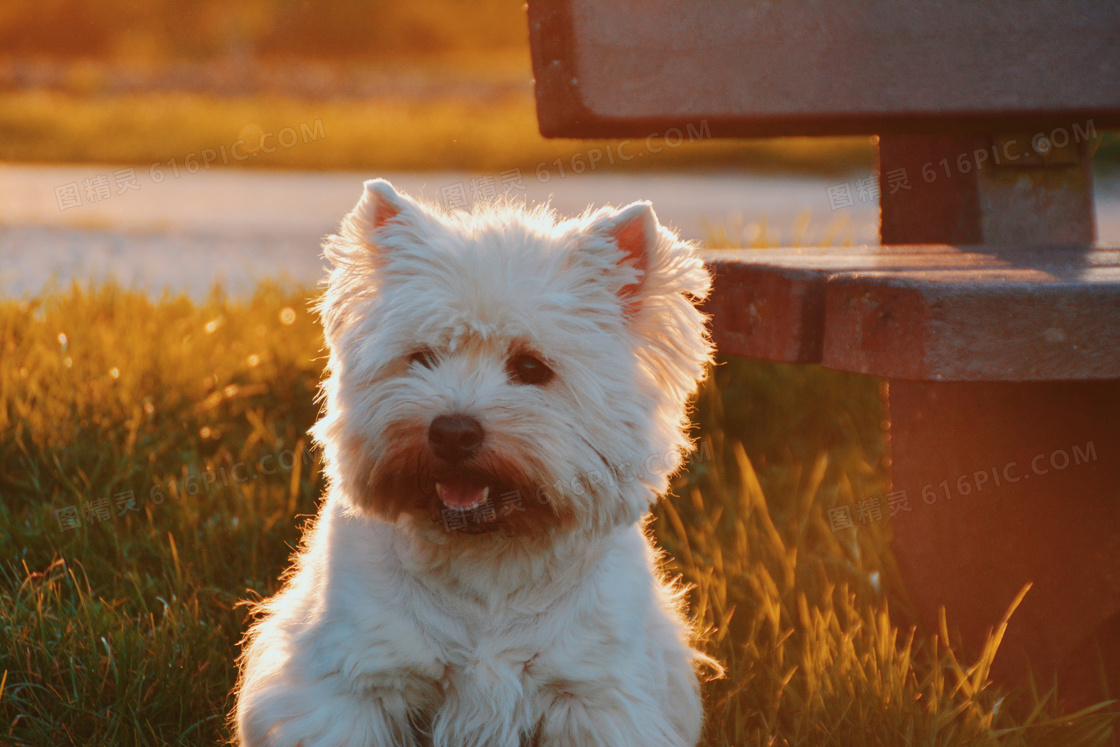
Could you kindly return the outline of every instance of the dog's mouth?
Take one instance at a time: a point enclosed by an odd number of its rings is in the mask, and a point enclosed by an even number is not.
[[[491,486],[471,477],[462,477],[450,476],[435,482],[435,490],[440,501],[448,508],[460,510],[474,510],[487,502],[491,493]]]
[[[474,459],[451,465],[422,451],[395,460],[395,469],[378,472],[370,484],[369,496],[380,498],[369,505],[393,521],[403,512],[427,522],[431,522],[447,531],[466,535],[487,534],[500,530],[507,536],[540,534],[574,524],[575,518],[571,511],[551,500],[549,493],[540,488],[547,480],[527,472],[516,461],[491,455],[485,460]]]
[[[425,493],[429,496],[433,519],[447,530],[462,534],[486,534],[501,529],[507,534],[534,532],[556,522],[548,517],[553,514],[553,508],[534,499],[535,493],[525,488],[525,479],[486,470],[451,467],[443,470],[437,470],[430,476]]]

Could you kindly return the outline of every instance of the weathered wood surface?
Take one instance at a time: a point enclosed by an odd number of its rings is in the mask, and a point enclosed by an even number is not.
[[[919,623],[928,631],[936,631],[942,607],[951,630],[959,630],[968,655],[976,656],[990,632],[1025,583],[1034,584],[1013,617],[992,672],[1004,684],[1025,684],[1028,659],[1036,681],[1050,683],[1056,667],[1059,693],[1072,711],[1107,698],[1099,689],[1103,671],[1111,684],[1120,674],[1120,469],[1120,382],[914,382],[895,379],[889,382],[892,491],[905,491],[911,511],[900,511],[891,518],[894,553]]]
[[[705,122],[713,136],[773,136],[1027,130],[1038,127],[1085,125],[1091,119],[1098,128],[1120,126],[1120,3],[1077,0],[951,0],[935,3],[888,0],[657,0],[637,4],[624,0],[528,0],[530,32],[541,132],[550,137],[634,137]]]
[[[716,277],[706,312],[713,314],[713,337],[721,353],[790,362],[819,362],[831,368],[893,378],[939,381],[1028,381],[1120,378],[1120,248],[1062,246],[1021,249],[982,246],[908,245],[881,247],[706,251],[705,256]]]

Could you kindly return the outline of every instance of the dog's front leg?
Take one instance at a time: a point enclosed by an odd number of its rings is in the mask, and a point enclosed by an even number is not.
[[[664,710],[637,693],[629,694],[605,688],[581,687],[554,691],[546,700],[536,743],[540,747],[569,747],[574,744],[583,747],[694,747],[694,740],[684,736],[673,725]]]
[[[409,710],[402,693],[389,690],[375,690],[357,693],[336,677],[331,677],[314,683],[298,685],[294,683],[267,683],[255,692],[243,693],[238,713],[238,729],[241,747],[416,747],[420,745],[409,718]]]
[[[526,691],[527,681],[523,672],[525,663],[498,659],[474,662],[453,673],[447,684],[444,701],[439,708],[432,723],[432,746],[437,747],[519,747],[530,742],[535,726],[535,720]]]

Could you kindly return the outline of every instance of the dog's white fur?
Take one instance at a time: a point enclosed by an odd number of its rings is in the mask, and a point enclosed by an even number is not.
[[[373,180],[324,251],[334,265],[320,307],[330,352],[324,414],[313,433],[323,452],[330,490],[281,593],[262,604],[244,645],[235,721],[238,741],[248,747],[411,745],[513,747],[522,744],[619,747],[695,745],[703,718],[696,669],[709,660],[693,648],[677,590],[658,573],[659,558],[643,529],[649,507],[667,489],[671,468],[688,449],[685,406],[710,361],[711,347],[693,301],[705,297],[711,280],[693,247],[659,224],[648,202],[590,212],[570,221],[509,204],[447,214],[399,194],[385,181]],[[486,428],[476,466],[519,490],[528,509],[502,530],[474,535],[447,530],[417,487],[434,463],[426,435],[434,417],[466,413]],[[518,351],[546,361],[555,378],[539,386],[513,381],[506,367]]]

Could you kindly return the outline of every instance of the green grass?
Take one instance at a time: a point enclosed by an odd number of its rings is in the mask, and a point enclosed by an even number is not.
[[[264,285],[250,300],[165,298],[159,301],[115,288],[62,290],[28,301],[0,300],[0,723],[0,743],[7,745],[214,745],[225,739],[236,648],[248,612],[238,601],[271,593],[323,486],[315,454],[276,465],[272,459],[303,454],[323,360],[319,328],[306,310],[306,290]],[[1026,692],[1012,699],[986,681],[996,642],[975,662],[909,627],[889,551],[887,521],[838,535],[828,531],[825,508],[884,490],[882,411],[878,381],[820,370],[734,360],[720,366],[697,400],[697,432],[708,450],[675,484],[676,498],[659,506],[653,530],[671,555],[671,570],[693,584],[691,607],[709,630],[708,650],[727,665],[727,676],[707,684],[708,745],[1104,745],[1114,718],[1101,711],[1062,716],[1052,695]],[[109,498],[111,518],[63,531],[54,511]],[[115,496],[133,492],[140,509],[117,516]]]

